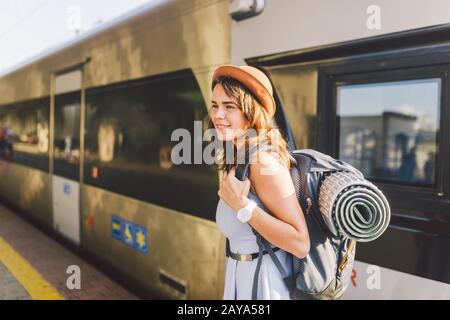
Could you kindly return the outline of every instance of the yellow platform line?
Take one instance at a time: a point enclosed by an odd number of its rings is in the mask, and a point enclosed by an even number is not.
[[[39,300],[62,300],[64,299],[54,287],[49,283],[19,254],[0,236],[0,261],[9,271],[18,282],[24,287],[31,297],[32,299]]]

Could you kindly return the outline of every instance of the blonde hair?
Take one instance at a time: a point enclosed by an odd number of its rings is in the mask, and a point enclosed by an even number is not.
[[[235,79],[226,77],[219,77],[213,84],[213,90],[217,84],[221,84],[225,92],[228,96],[236,98],[239,103],[239,107],[250,124],[250,127],[256,131],[256,136],[252,137],[246,136],[245,147],[245,159],[249,159],[249,151],[250,147],[258,147],[264,144],[275,154],[280,162],[289,169],[297,163],[291,155],[289,151],[287,142],[276,125],[274,117],[270,116],[262,105],[258,101],[251,91]],[[216,162],[218,170],[222,172],[229,172],[233,166],[237,164],[237,157],[238,153],[236,147],[233,147],[234,155],[234,159],[233,163],[227,163],[225,151],[226,142],[224,142],[220,152],[216,156]],[[211,117],[209,119],[209,128],[214,128]]]

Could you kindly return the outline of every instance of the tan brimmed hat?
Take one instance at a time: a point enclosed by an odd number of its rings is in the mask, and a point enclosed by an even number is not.
[[[212,85],[213,89],[218,78],[225,77],[233,78],[241,83],[251,91],[266,110],[270,116],[274,116],[276,108],[273,96],[273,89],[270,81],[264,73],[256,68],[249,66],[239,66],[225,65],[217,68],[213,75]]]

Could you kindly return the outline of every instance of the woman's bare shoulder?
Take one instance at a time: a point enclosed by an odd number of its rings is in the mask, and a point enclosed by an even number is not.
[[[295,189],[288,168],[279,160],[278,160],[276,155],[271,152],[260,152],[256,161],[253,161],[250,166],[250,181],[256,193],[265,204],[270,206],[276,204],[280,199],[284,199],[294,193]]]
[[[289,172],[286,166],[283,162],[279,154],[273,151],[259,151],[254,155],[250,164],[250,179],[260,179],[264,177],[273,179],[277,179],[277,177],[283,177],[285,172]]]

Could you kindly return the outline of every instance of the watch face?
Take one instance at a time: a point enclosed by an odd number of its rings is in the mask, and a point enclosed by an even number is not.
[[[246,222],[250,219],[251,215],[251,212],[246,208],[242,208],[238,213],[238,219],[242,222]]]
[[[240,209],[237,214],[237,218],[243,223],[245,223],[249,221],[251,219],[252,215],[252,211],[255,209],[256,205],[252,200],[248,205]]]

